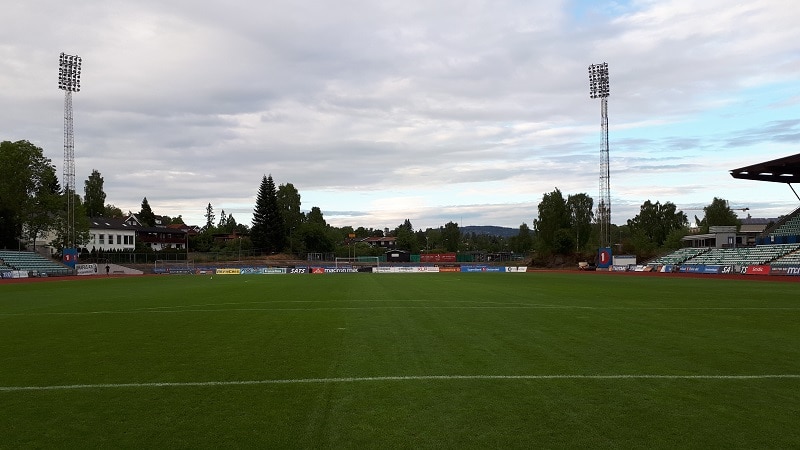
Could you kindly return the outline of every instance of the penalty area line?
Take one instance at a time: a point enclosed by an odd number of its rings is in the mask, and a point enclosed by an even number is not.
[[[141,388],[198,387],[213,387],[300,384],[319,384],[375,382],[414,381],[494,380],[755,380],[778,379],[800,379],[800,374],[725,375],[692,375],[616,374],[604,375],[556,374],[554,375],[443,375],[399,376],[322,378],[227,381],[167,382],[120,383],[84,384],[37,386],[0,386],[0,392],[45,391],[75,390]]]

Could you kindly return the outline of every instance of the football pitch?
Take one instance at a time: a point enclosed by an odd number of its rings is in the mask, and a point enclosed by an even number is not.
[[[573,273],[455,274],[376,274],[237,276],[159,276],[0,284],[0,447],[92,447],[459,448],[648,447],[797,448],[800,444],[800,299],[797,283]]]

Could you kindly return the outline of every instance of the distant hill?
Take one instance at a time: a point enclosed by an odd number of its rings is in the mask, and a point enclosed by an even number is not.
[[[495,226],[465,226],[461,228],[461,232],[465,234],[488,235],[508,238],[519,235],[519,228],[514,228]]]

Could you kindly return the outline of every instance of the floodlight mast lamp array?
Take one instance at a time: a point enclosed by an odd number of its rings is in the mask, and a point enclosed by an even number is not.
[[[610,186],[609,146],[608,133],[608,98],[610,94],[608,63],[592,64],[588,69],[590,88],[590,98],[601,98],[601,137],[602,141],[600,179],[600,199],[597,212],[600,229],[600,247],[605,248],[610,246],[610,217],[611,213]]]
[[[64,110],[64,156],[63,181],[66,200],[65,248],[73,248],[75,244],[75,181],[74,146],[72,92],[80,92],[81,57],[74,55],[68,55],[62,52],[59,57],[59,77],[58,88],[65,91]]]

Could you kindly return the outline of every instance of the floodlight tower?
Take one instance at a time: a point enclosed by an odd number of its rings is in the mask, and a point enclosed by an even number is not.
[[[74,55],[68,55],[62,52],[59,57],[59,79],[58,88],[65,91],[64,112],[64,158],[63,177],[64,191],[66,198],[66,237],[65,248],[72,248],[75,244],[75,177],[74,154],[73,114],[72,101],[72,92],[80,92],[81,57]]]
[[[588,67],[590,87],[590,98],[601,98],[601,140],[602,138],[600,181],[600,198],[597,211],[600,228],[600,248],[607,248],[610,244],[610,216],[611,212],[610,189],[609,149],[608,130],[608,98],[610,94],[608,63],[593,64]]]

